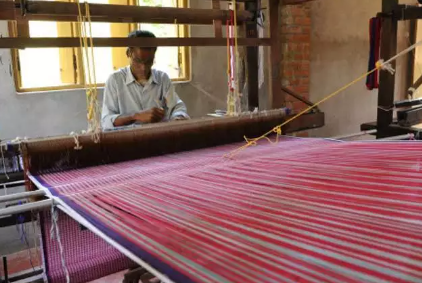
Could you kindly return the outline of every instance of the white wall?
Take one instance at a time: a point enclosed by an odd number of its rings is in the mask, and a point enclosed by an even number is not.
[[[312,28],[311,51],[311,76],[310,97],[311,101],[316,102],[336,90],[367,72],[369,49],[369,19],[381,11],[381,0],[318,0],[312,3]],[[367,91],[364,79],[323,104],[319,107],[326,113],[326,127],[311,132],[312,135],[327,137],[358,132],[362,123],[375,121],[377,109],[377,91]],[[399,29],[399,50],[405,49],[407,42],[405,24],[400,22]],[[396,92],[397,100],[404,95],[403,76],[397,78]],[[406,57],[397,62],[397,70],[398,74],[405,67]],[[400,1],[411,3],[415,1]]]

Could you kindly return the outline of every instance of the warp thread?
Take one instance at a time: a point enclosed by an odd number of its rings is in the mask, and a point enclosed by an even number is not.
[[[246,144],[234,150],[225,156],[231,158],[239,152],[247,148],[252,145],[255,145],[257,141],[265,138],[269,135],[275,132],[280,128],[286,125],[292,121],[298,118],[304,114],[317,107],[321,104],[337,95],[365,78],[369,75],[380,70],[381,69],[386,70],[393,74],[395,71],[392,66],[391,63],[401,57],[412,51],[422,44],[422,39],[416,43],[403,50],[392,57],[386,61],[382,59],[377,62],[375,68],[363,74],[357,78],[338,89],[323,98],[314,104],[308,107],[271,130],[265,133],[259,137],[252,139],[248,139]]]
[[[62,266],[65,273],[67,283],[70,283],[70,277],[69,272],[67,268],[64,256],[64,251],[60,236],[58,224],[58,214],[55,205],[53,204],[51,208],[52,225],[51,228],[50,232],[50,236],[53,240],[55,237],[58,243],[60,254]]]

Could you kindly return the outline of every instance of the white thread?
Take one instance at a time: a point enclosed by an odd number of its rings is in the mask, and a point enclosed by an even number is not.
[[[7,173],[5,162],[5,160],[3,151],[3,147],[4,146],[0,145],[0,149],[2,158],[3,167],[4,173],[6,177],[9,180],[10,179]]]
[[[6,197],[8,194],[7,188],[6,184],[3,184],[3,187],[5,194]],[[5,203],[6,207],[8,206],[9,202],[7,202]]]
[[[70,283],[70,278],[68,270],[66,266],[64,255],[64,252],[60,236],[58,225],[57,223],[58,219],[58,214],[54,204],[53,203],[51,210],[52,224],[50,232],[50,237],[54,240],[55,236],[59,246],[61,260],[62,266],[66,276],[66,283]]]
[[[75,142],[75,146],[74,149],[77,150],[81,150],[83,148],[80,144],[79,139],[79,135],[77,133],[73,132],[71,132],[70,135],[73,136]]]
[[[394,110],[394,107],[389,108],[385,108],[381,106],[378,106],[378,109],[382,110],[386,112],[390,112],[390,111]]]
[[[380,59],[377,63],[381,69],[387,71],[392,75],[396,74],[395,73],[395,69],[392,67],[391,63],[387,62],[383,62],[385,61],[382,59]]]

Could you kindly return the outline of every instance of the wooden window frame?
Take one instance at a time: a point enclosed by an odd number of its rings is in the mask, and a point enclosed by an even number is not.
[[[22,79],[19,56],[19,49],[14,48],[11,49],[13,73],[16,91],[20,93],[68,90],[85,88],[85,74],[83,64],[83,58],[81,52],[81,48],[59,48],[59,52],[72,53],[66,55],[60,56],[60,68],[66,64],[72,66],[72,76],[73,82],[66,85],[38,87],[26,88],[22,87]],[[180,77],[172,79],[173,82],[185,82],[190,81],[191,77],[191,52],[190,47],[186,46],[184,47],[178,47],[178,61],[183,70],[183,75]],[[29,37],[29,21],[19,18],[15,21],[8,21],[9,37]],[[189,25],[182,24],[177,26],[178,30],[178,37],[189,37]],[[66,36],[78,36],[76,23],[63,22],[65,23],[55,22],[57,24],[70,24],[70,35],[66,33]],[[112,4],[117,4],[123,1],[127,1],[127,5],[139,5],[139,0],[111,0]],[[128,23],[128,29],[127,31],[139,28],[143,24],[139,23]],[[177,7],[188,7],[188,0],[177,0]],[[70,80],[69,71],[61,74],[62,78],[62,81]],[[71,56],[67,63],[62,62],[62,58],[67,58],[70,54]],[[104,87],[105,83],[98,83],[97,87]],[[116,24],[120,25],[125,23],[110,23],[111,25]],[[112,32],[111,37],[115,37]],[[115,57],[112,57],[113,63]],[[66,1],[70,2],[73,0],[68,0]],[[113,52],[117,49],[113,48]]]

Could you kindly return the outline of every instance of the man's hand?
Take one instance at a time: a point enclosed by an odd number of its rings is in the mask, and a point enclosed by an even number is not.
[[[138,122],[147,123],[153,123],[161,121],[163,118],[165,113],[163,109],[161,108],[154,107],[154,108],[144,111],[138,113],[133,116],[134,120]]]
[[[183,116],[177,116],[175,117],[171,120],[176,121],[187,120],[187,118]]]

